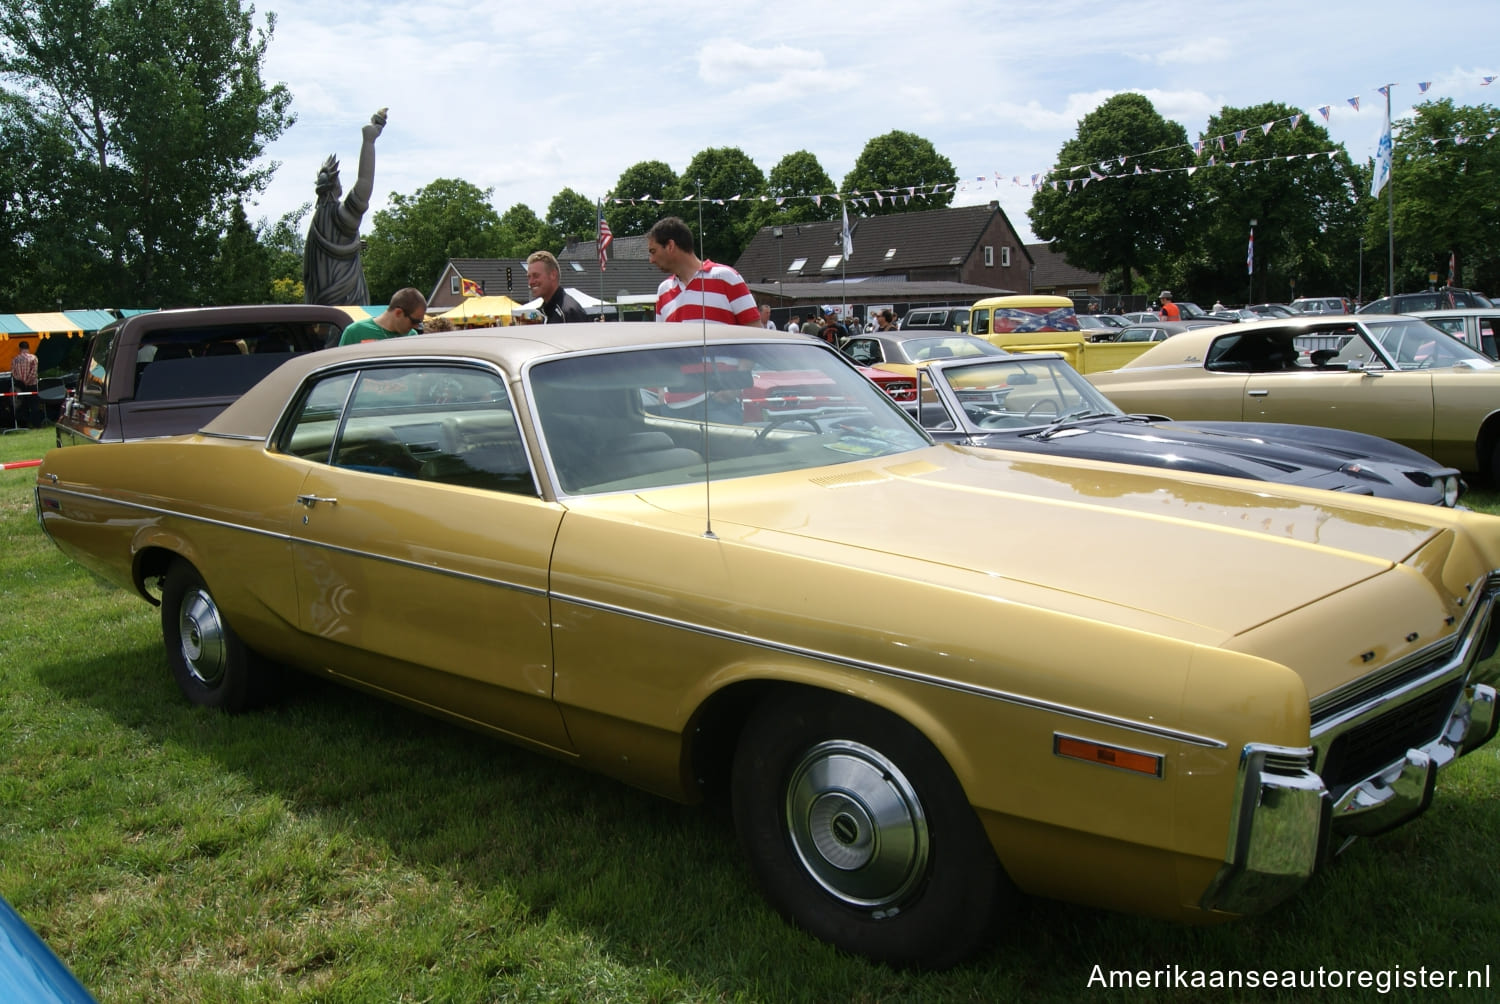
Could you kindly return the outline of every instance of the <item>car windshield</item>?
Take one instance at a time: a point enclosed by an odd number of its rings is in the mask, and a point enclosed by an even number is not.
[[[1047,426],[1061,419],[1098,415],[1118,416],[1123,413],[1064,361],[1053,358],[1011,358],[981,364],[977,363],[942,371],[934,376],[948,384],[970,423],[984,430],[1013,430]]]
[[[1004,355],[1003,351],[983,340],[972,336],[949,336],[909,339],[903,342],[903,348],[908,358],[915,362],[941,358],[965,358],[983,355]]]
[[[535,363],[526,374],[550,466],[563,493],[573,495],[636,490],[704,481],[710,470],[715,480],[808,469],[902,452],[928,445],[929,441],[892,399],[837,355],[813,343],[722,343],[703,346],[658,347],[571,356]]]
[[[1464,364],[1487,368],[1493,365],[1489,359],[1466,344],[1447,336],[1442,330],[1425,321],[1413,319],[1394,319],[1387,322],[1370,322],[1367,326],[1372,335],[1401,370],[1447,367]]]

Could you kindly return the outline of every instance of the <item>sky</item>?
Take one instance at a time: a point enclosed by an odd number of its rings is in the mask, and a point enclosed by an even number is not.
[[[270,222],[312,200],[317,168],[330,153],[339,156],[346,191],[353,181],[363,124],[382,107],[389,121],[377,144],[374,194],[364,233],[395,191],[409,197],[438,178],[457,178],[489,190],[497,214],[520,202],[542,217],[554,195],[568,187],[591,200],[608,196],[622,171],[643,160],[661,160],[680,173],[698,151],[737,146],[767,174],[787,153],[809,150],[837,186],[870,139],[898,129],[923,137],[952,162],[961,184],[953,205],[999,203],[1025,241],[1034,241],[1028,218],[1031,175],[1048,171],[1084,116],[1116,93],[1138,91],[1196,140],[1218,110],[1276,101],[1304,111],[1359,163],[1372,158],[1385,118],[1380,87],[1391,84],[1392,116],[1398,119],[1420,101],[1446,97],[1461,105],[1500,104],[1500,79],[1484,86],[1482,78],[1500,74],[1500,2],[1457,0],[1433,6],[1387,0],[1235,3],[1184,0],[971,2],[967,0],[830,0],[668,5],[577,0],[525,4],[490,0],[260,0],[256,8],[277,14],[262,76],[289,86],[296,122],[267,149],[265,160],[279,163],[272,183],[246,211]]]

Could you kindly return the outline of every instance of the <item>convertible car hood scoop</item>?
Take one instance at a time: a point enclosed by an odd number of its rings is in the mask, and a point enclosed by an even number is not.
[[[1091,618],[1158,630],[1175,621],[1174,632],[1206,642],[1239,633],[1388,569],[1417,550],[1439,530],[1392,515],[1361,512],[1334,493],[1317,493],[1316,501],[1287,498],[1278,490],[1225,487],[1065,461],[1027,461],[998,451],[939,446],[892,462],[873,461],[776,476],[779,489],[767,493],[760,478],[716,482],[712,492],[712,526],[722,539],[925,579],[1018,602],[1042,599],[1031,590],[1046,590],[1048,603]],[[648,493],[650,503],[686,515],[704,515],[702,486]],[[801,481],[800,489],[780,479]]]

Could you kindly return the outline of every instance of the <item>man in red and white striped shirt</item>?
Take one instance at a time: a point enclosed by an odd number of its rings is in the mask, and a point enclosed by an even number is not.
[[[667,217],[657,222],[649,231],[647,245],[651,262],[669,276],[659,286],[656,304],[656,320],[672,322],[703,320],[732,325],[762,327],[758,305],[743,279],[734,268],[696,257],[691,231],[679,217]]]

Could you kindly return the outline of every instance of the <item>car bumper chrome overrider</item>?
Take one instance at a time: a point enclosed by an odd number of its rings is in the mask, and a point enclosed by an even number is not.
[[[1498,726],[1496,680],[1500,670],[1500,619],[1495,610],[1495,582],[1493,577],[1457,644],[1388,678],[1388,685],[1315,715],[1312,746],[1300,749],[1249,743],[1242,749],[1225,863],[1199,902],[1200,908],[1242,914],[1259,913],[1288,896],[1311,875],[1322,857],[1356,837],[1381,833],[1420,815],[1431,802],[1437,771],[1492,739]]]

